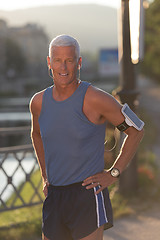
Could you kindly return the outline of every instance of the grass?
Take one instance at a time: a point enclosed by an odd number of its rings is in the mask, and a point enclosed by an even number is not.
[[[32,237],[40,237],[41,233],[41,229],[42,209],[42,204],[41,204],[30,207],[28,207],[20,208],[15,210],[3,212],[1,213],[0,222],[0,239],[7,240],[21,240],[21,239],[25,240],[32,239]],[[33,192],[33,190],[31,186],[28,182],[26,182],[22,191],[21,192],[21,196],[25,199],[26,203],[28,203],[32,196]],[[37,185],[41,177],[39,171],[37,171],[31,176],[31,181],[34,182],[34,185]],[[11,203],[15,197],[15,196],[13,193],[7,202],[7,204],[9,207]],[[44,198],[42,191],[42,184],[40,188],[39,187],[39,192],[42,198]],[[19,199],[17,199],[15,205],[19,205],[21,203]],[[37,200],[37,198],[34,198],[33,202]]]
[[[39,219],[38,221],[34,220],[34,222],[22,223],[24,224],[19,225],[6,229],[1,229],[0,232],[0,239],[7,240],[39,240],[41,235],[41,225]]]
[[[31,187],[31,183],[27,181],[28,182],[23,183],[23,182],[19,185],[19,189],[20,189],[22,185],[22,191],[21,189],[20,194],[24,200],[26,204],[29,204],[34,193],[34,190],[32,186]],[[38,186],[39,182],[41,181],[41,177],[39,173],[39,170],[38,170],[33,173],[31,177],[31,182],[35,185],[33,186]],[[6,204],[7,206],[11,206],[11,205],[14,200],[16,196],[14,192],[8,200],[7,200]],[[22,204],[21,200],[18,198],[15,203],[15,206],[18,206]],[[43,186],[39,187],[38,191],[39,195],[43,198],[43,197],[42,193],[41,188]],[[38,196],[36,195],[32,201],[33,203],[39,200]]]

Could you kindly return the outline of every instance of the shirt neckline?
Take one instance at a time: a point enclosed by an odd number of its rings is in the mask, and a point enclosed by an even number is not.
[[[54,85],[53,84],[50,88],[50,93],[52,101],[58,104],[64,103],[68,101],[74,97],[74,95],[78,92],[81,87],[82,84],[83,86],[83,81],[81,81],[79,85],[76,90],[75,90],[71,96],[64,100],[60,101],[55,100],[53,97],[53,89]]]

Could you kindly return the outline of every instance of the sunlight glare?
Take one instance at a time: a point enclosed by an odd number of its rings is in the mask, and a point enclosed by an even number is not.
[[[131,0],[129,1],[130,13],[130,22],[131,40],[131,54],[132,62],[135,64],[137,64],[139,60],[139,41],[140,23],[140,0]]]

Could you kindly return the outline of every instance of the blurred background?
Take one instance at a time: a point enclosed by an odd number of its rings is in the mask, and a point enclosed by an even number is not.
[[[40,239],[41,233],[41,210],[44,197],[42,193],[41,179],[38,166],[31,143],[30,134],[30,124],[29,101],[35,93],[53,84],[52,80],[49,76],[46,59],[50,41],[59,34],[66,34],[74,36],[80,42],[82,59],[81,80],[89,82],[115,96],[122,104],[127,102],[130,106],[145,123],[145,135],[137,153],[129,167],[122,175],[118,183],[110,187],[110,194],[114,211],[115,227],[105,233],[104,239],[115,239],[119,240],[130,239],[158,239],[158,232],[160,228],[159,202],[160,192],[159,180],[160,164],[160,128],[159,124],[160,118],[160,50],[159,44],[160,40],[160,0],[61,0],[57,1],[51,0],[40,1],[36,0],[29,1],[7,0],[0,3],[0,141],[0,239],[24,239]],[[105,164],[106,170],[112,165],[120,148],[123,137],[114,127],[109,124],[106,131],[105,158]]]

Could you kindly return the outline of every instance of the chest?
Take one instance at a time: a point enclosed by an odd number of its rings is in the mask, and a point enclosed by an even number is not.
[[[62,108],[60,107],[56,109],[50,109],[50,111],[45,111],[45,114],[42,115],[39,121],[40,125],[41,132],[42,138],[46,138],[51,140],[54,141],[61,141],[67,139],[72,140],[70,139],[79,140],[84,140],[89,138],[95,134],[98,130],[98,126],[88,120],[88,119],[83,113],[83,112],[76,108]]]
[[[105,119],[101,114],[97,106],[90,101],[86,96],[83,103],[83,107],[82,109],[83,113],[89,121],[93,123],[94,124],[103,124],[105,121]]]

